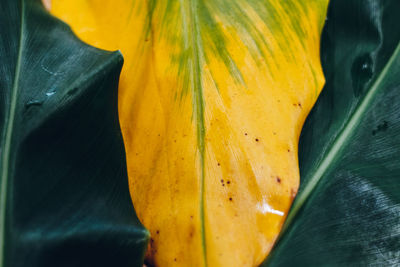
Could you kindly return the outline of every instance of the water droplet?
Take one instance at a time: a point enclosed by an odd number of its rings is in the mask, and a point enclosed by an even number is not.
[[[47,96],[51,96],[55,94],[57,92],[53,91],[49,91],[51,92],[47,92],[46,95]]]
[[[386,121],[382,121],[384,122],[380,124],[372,131],[372,135],[375,135],[380,132],[384,132],[387,131],[388,127],[389,129],[389,123]]]
[[[369,54],[365,54],[361,56],[360,56],[355,59],[351,69],[352,79],[353,88],[355,96],[359,96],[363,94],[367,83],[370,81],[373,75],[373,62],[371,57]]]
[[[42,100],[32,100],[28,101],[25,105],[26,108],[28,108],[32,106],[40,106],[44,103],[43,102]]]
[[[368,69],[368,63],[364,63],[362,66],[362,70],[364,70]]]
[[[270,213],[270,214],[274,214],[279,216],[283,216],[286,214],[282,211],[274,209],[267,203],[266,199],[263,199],[263,201],[258,203],[257,204],[256,206],[257,210],[263,214]]]

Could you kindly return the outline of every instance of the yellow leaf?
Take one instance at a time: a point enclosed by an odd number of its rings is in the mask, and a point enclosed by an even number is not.
[[[92,45],[109,50],[120,49],[126,61],[121,75],[119,93],[119,115],[127,153],[129,182],[133,203],[141,222],[150,230],[152,236],[147,257],[148,261],[160,266],[257,266],[264,260],[274,244],[299,185],[297,149],[299,136],[303,123],[319,94],[324,82],[319,55],[320,34],[325,18],[328,0],[147,0],[57,0],[52,3],[52,13],[69,23],[80,38]]]

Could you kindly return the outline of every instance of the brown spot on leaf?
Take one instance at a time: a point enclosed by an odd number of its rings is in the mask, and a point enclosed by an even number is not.
[[[229,201],[233,201],[232,197],[229,197]]]
[[[281,183],[281,179],[278,175],[276,178],[276,181],[279,183]]]
[[[190,226],[189,224],[188,235],[188,242],[193,242],[190,240],[192,240],[195,234],[195,227],[192,223]]]
[[[255,141],[258,142],[259,140],[260,139],[256,138]]]

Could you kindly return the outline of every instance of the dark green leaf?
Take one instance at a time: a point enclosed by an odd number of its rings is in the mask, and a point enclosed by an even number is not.
[[[400,1],[396,0],[332,0],[330,6],[322,42],[322,60],[327,83],[302,132],[300,150],[301,188],[287,220],[284,233],[267,262],[269,266],[396,266],[400,264],[400,45]]]
[[[52,266],[141,266],[149,234],[137,220],[129,195],[124,149],[118,121],[117,106],[117,92],[118,78],[122,64],[121,54],[101,51],[90,47],[77,40],[67,26],[48,15],[37,0],[0,0],[0,125],[1,129],[0,202],[0,267]]]

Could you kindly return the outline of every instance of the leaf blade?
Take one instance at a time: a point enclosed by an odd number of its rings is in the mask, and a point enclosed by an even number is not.
[[[398,242],[395,217],[398,200],[397,193],[386,189],[390,187],[397,188],[398,184],[394,178],[398,172],[395,146],[397,123],[394,101],[397,97],[395,93],[398,82],[399,34],[392,29],[398,19],[392,10],[396,10],[398,3],[390,1],[384,3],[377,1],[364,2],[356,1],[349,5],[343,1],[331,1],[326,27],[323,37],[322,54],[323,64],[327,78],[326,86],[307,122],[301,140],[300,163],[303,182],[300,190],[299,197],[307,188],[318,169],[332,150],[332,145],[343,136],[343,131],[349,130],[348,123],[354,120],[363,108],[365,113],[359,120],[358,126],[347,141],[348,145],[341,147],[342,152],[338,154],[305,203],[303,197],[294,203],[295,211],[291,225],[286,226],[287,232],[277,246],[275,252],[267,262],[273,266],[286,266],[295,263],[316,266],[321,264],[342,265],[370,265],[395,264],[397,260],[394,248]],[[299,237],[306,244],[303,249],[293,252],[300,242]],[[388,229],[380,229],[379,223],[387,225]],[[293,256],[284,259],[282,253]],[[391,214],[392,218],[385,217],[381,214]],[[392,107],[385,108],[386,103]],[[389,124],[392,129],[387,132]],[[364,106],[368,101],[370,106]],[[371,161],[372,156],[376,162]],[[375,136],[380,133],[380,137]]]
[[[150,230],[153,239],[148,255],[158,264],[184,263],[188,265],[257,265],[262,261],[270,249],[298,186],[297,142],[304,119],[318,95],[324,81],[319,60],[319,37],[324,21],[327,1],[310,1],[306,4],[295,1],[156,1],[132,1],[121,1],[115,4],[119,18],[104,19],[113,17],[110,7],[83,1],[54,4],[52,12],[71,24],[80,37],[92,44],[122,50],[128,63],[122,74],[120,88],[120,119],[127,148],[133,202],[141,220]],[[85,9],[85,19],[75,15],[79,9]],[[239,251],[238,242],[242,244],[240,253],[227,253],[231,251]],[[119,33],[122,25],[130,25]],[[255,229],[250,235],[245,229]]]
[[[298,195],[298,205],[294,206],[290,216],[289,216],[286,223],[290,224],[308,197],[316,187],[319,181],[323,176],[339,153],[342,147],[344,147],[354,133],[360,121],[374,97],[380,88],[383,81],[387,76],[389,72],[393,72],[397,64],[396,64],[400,54],[400,42],[390,59],[371,87],[367,94],[359,104],[352,116],[333,144],[332,148],[329,149],[327,155],[319,166],[315,173],[311,178],[301,194]]]
[[[116,110],[118,77],[122,64],[121,54],[101,51],[87,46],[75,38],[67,26],[51,17],[42,7],[39,1],[28,0],[16,1],[1,0],[0,21],[1,27],[0,50],[0,83],[3,90],[0,104],[1,140],[1,210],[3,223],[2,228],[1,266],[70,266],[107,265],[114,261],[122,266],[142,263],[148,235],[137,219],[131,204],[128,191],[124,151]],[[23,33],[18,30],[21,26],[21,22],[25,21]]]

